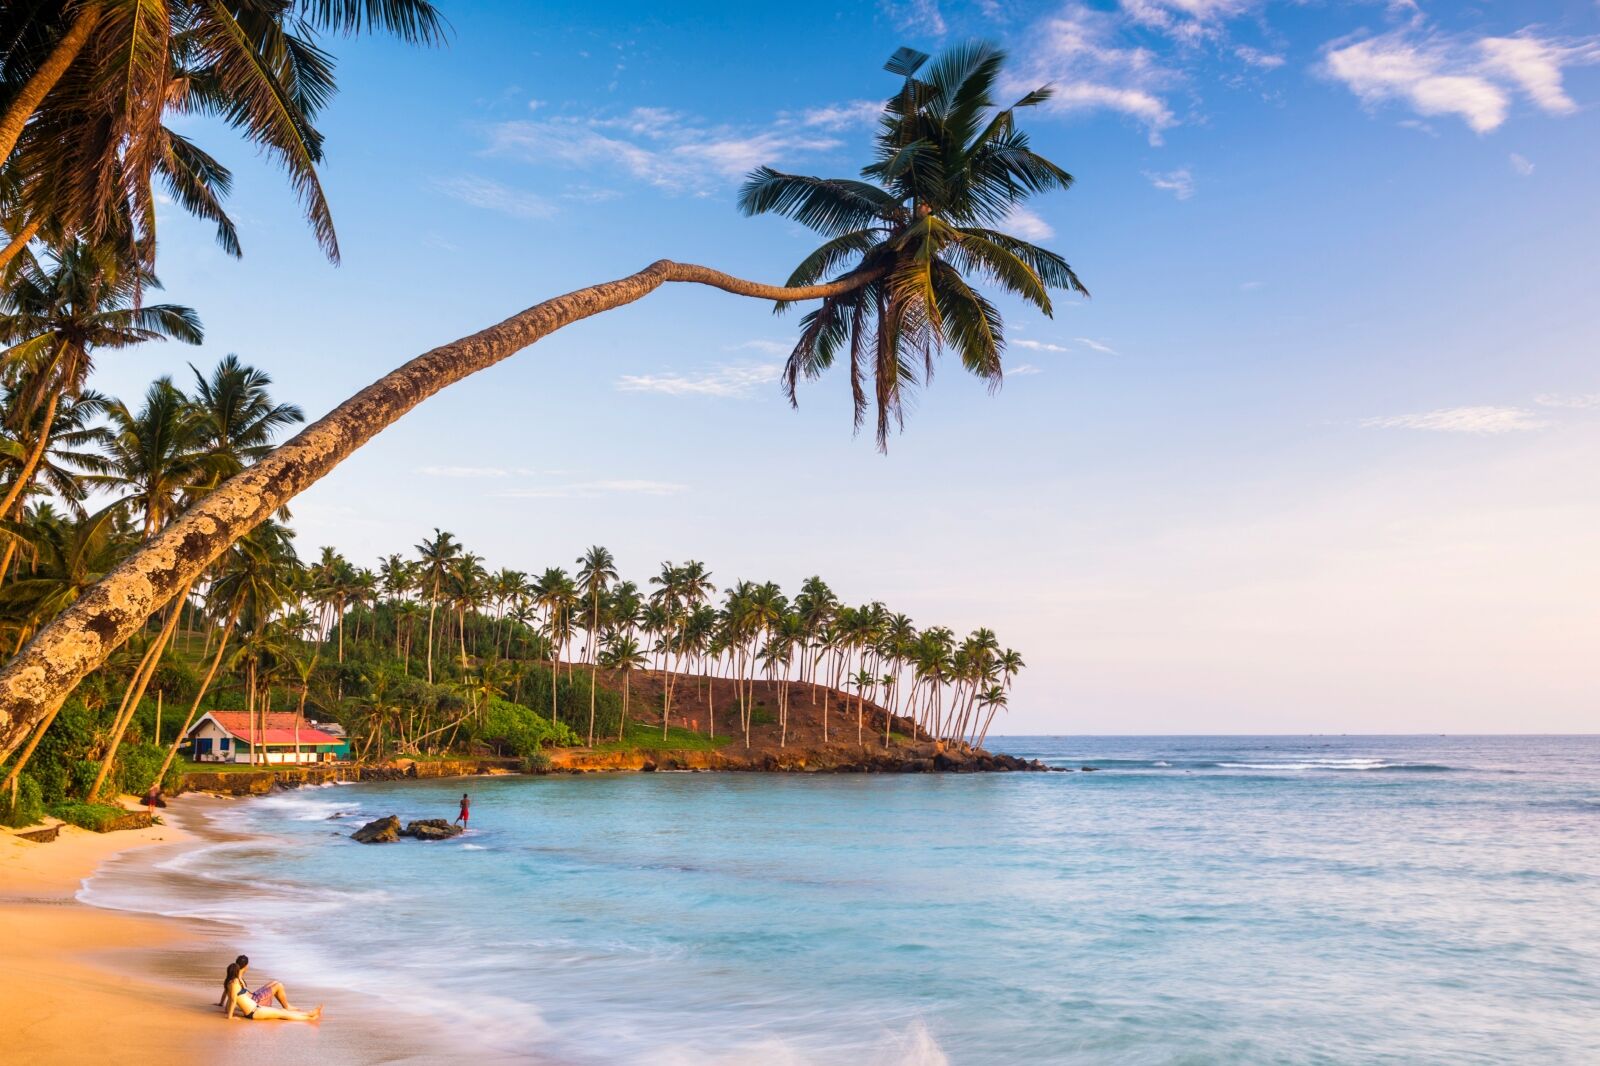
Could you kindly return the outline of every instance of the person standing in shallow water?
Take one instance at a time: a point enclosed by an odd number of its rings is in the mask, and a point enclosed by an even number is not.
[[[470,814],[470,799],[467,793],[463,793],[460,803],[460,808],[456,822],[460,823],[465,829],[468,825]]]

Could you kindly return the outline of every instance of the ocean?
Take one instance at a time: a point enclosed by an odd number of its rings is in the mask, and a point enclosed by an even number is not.
[[[258,971],[287,980],[350,987],[470,1032],[497,1051],[558,1063],[965,1064],[1595,1063],[1600,1060],[1600,737],[1333,737],[999,737],[995,749],[1093,772],[962,775],[643,774],[488,778],[312,788],[231,804],[216,819],[252,839],[215,844],[167,861],[161,890],[103,875],[83,891],[88,903],[236,920]],[[471,833],[449,842],[359,846],[347,834],[376,816],[453,818],[463,788],[474,798]]]

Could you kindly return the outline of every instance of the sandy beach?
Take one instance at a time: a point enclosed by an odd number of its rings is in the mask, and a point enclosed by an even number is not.
[[[207,823],[205,811],[227,801],[184,796],[163,812],[166,825],[101,835],[66,825],[55,843],[37,844],[4,834],[0,840],[0,1027],[6,1034],[5,1061],[51,1066],[85,1063],[247,1066],[292,1063],[380,1064],[460,1061],[464,1055],[479,1063],[495,1058],[428,1034],[428,1020],[403,1019],[393,1027],[382,1002],[347,990],[312,987],[272,968],[269,960],[256,959],[253,976],[283,979],[298,1005],[326,1004],[324,1019],[319,1024],[228,1022],[215,1006],[222,970],[237,950],[230,926],[105,909],[80,902],[76,897],[85,880],[112,862],[117,876],[149,875],[157,863],[220,837]]]

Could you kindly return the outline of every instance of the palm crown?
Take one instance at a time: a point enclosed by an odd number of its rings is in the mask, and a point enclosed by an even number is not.
[[[744,214],[779,213],[828,238],[791,273],[788,286],[807,286],[829,277],[867,279],[857,288],[828,298],[801,319],[801,333],[784,369],[784,392],[794,404],[799,377],[815,378],[847,352],[857,428],[875,403],[878,447],[886,447],[890,423],[901,424],[905,392],[932,376],[934,356],[947,346],[956,350],[965,368],[997,388],[1001,381],[1004,331],[1001,313],[967,279],[975,274],[1051,315],[1051,288],[1088,293],[1063,257],[996,228],[1030,195],[1071,186],[1071,174],[1031,150],[1027,135],[1015,127],[1015,111],[1047,101],[1051,89],[1039,87],[1003,109],[993,101],[1006,53],[987,42],[947,50],[918,78],[928,56],[902,47],[885,68],[906,78],[902,90],[887,101],[876,137],[875,161],[862,169],[863,180],[798,176],[762,167],[751,173],[741,191],[739,205]]]

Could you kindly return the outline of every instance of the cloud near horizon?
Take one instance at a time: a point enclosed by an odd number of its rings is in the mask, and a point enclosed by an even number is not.
[[[650,392],[673,396],[701,396],[719,398],[750,398],[758,388],[777,382],[782,364],[762,363],[758,364],[724,364],[696,374],[622,375],[615,383],[616,390],[627,392]]]
[[[1442,409],[1426,412],[1362,419],[1359,424],[1364,428],[1398,429],[1490,435],[1530,431],[1548,427],[1551,423],[1526,408],[1484,405]]]
[[[589,498],[612,495],[629,495],[668,496],[677,495],[687,490],[688,486],[680,483],[640,479],[612,479],[570,483],[561,485],[512,489],[490,494],[497,498],[526,499]]]

